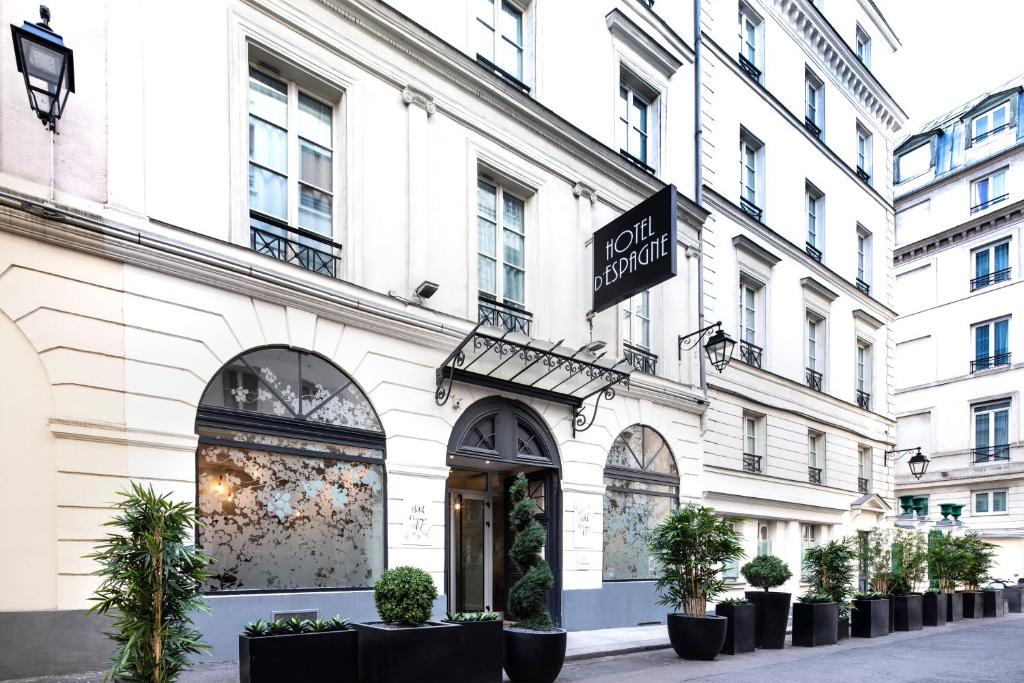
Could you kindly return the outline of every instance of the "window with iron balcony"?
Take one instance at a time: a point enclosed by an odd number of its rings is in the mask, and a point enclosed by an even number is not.
[[[1011,360],[1008,337],[1009,329],[1009,318],[975,325],[973,329],[975,344],[975,358],[971,361],[970,368],[971,373],[1002,367],[1009,367]]]
[[[970,280],[970,290],[974,291],[1001,282],[1010,280],[1011,274],[1011,268],[1009,264],[1010,240],[977,249],[971,253],[974,261],[974,273],[975,277]]]
[[[530,88],[524,81],[524,10],[508,0],[476,0],[477,12],[474,24],[474,38],[476,50],[476,60],[482,66],[510,84],[526,93],[530,92]]]
[[[254,251],[330,277],[337,277],[342,246],[331,239],[334,233],[333,212],[334,167],[333,162],[333,107],[299,88],[297,84],[252,66],[249,70],[249,112],[248,179],[250,222],[250,246]]]
[[[746,131],[741,131],[740,142],[740,208],[748,215],[759,222],[763,221],[763,210],[761,206],[761,196],[763,181],[762,174],[763,170],[764,145]]]
[[[974,422],[974,446],[972,450],[972,460],[974,464],[984,464],[1010,460],[1010,415],[1011,401],[1007,400],[986,403],[974,406],[973,410]]]
[[[480,178],[477,185],[478,271],[478,322],[529,336],[531,332],[532,316],[525,308],[525,202],[495,182]]]
[[[650,292],[644,291],[624,301],[622,305],[622,324],[623,350],[625,358],[635,370],[647,374],[656,375],[658,356],[651,351],[651,315]]]

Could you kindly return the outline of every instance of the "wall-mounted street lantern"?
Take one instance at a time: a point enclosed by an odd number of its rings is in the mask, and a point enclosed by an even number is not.
[[[64,45],[61,36],[52,31],[49,25],[50,13],[46,6],[40,6],[41,21],[35,24],[25,21],[21,27],[11,25],[17,68],[23,75],[30,105],[45,126],[51,131],[55,131],[55,123],[62,115],[69,93],[75,90],[72,50]]]
[[[685,336],[678,337],[677,342],[680,361],[684,349],[693,349],[705,335],[711,333],[704,347],[710,362],[720,374],[731,360],[734,347],[736,342],[723,331],[720,321]]]
[[[888,467],[888,460],[891,456],[894,463],[898,461],[903,457],[912,454],[908,461],[908,464],[912,474],[917,480],[921,479],[925,473],[930,462],[928,458],[921,453],[920,447],[889,450],[884,453],[884,466]]]

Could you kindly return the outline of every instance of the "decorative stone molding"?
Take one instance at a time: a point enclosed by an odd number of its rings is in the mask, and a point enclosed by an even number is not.
[[[863,309],[857,309],[852,312],[852,314],[855,320],[864,324],[874,330],[880,329],[884,324],[883,322]]]
[[[733,243],[736,249],[743,251],[753,258],[770,268],[779,263],[782,259],[744,235],[737,235],[733,237]]]
[[[194,434],[185,434],[134,428],[121,424],[57,417],[52,417],[49,422],[50,431],[55,438],[94,442],[125,446],[139,446],[157,449],[187,452],[194,452],[198,443],[198,436]]]
[[[693,58],[686,45],[676,46],[677,54],[668,49],[624,14],[618,9],[614,9],[605,16],[607,27],[612,35],[623,43],[627,45],[660,73],[665,79],[670,78],[683,65],[683,59],[692,62]]]
[[[424,109],[429,117],[437,112],[437,107],[433,97],[412,89],[410,86],[406,86],[401,93],[403,103],[408,106],[414,104]]]
[[[829,302],[836,300],[838,294],[820,282],[811,277],[803,277],[800,281],[803,288]]]
[[[598,196],[597,190],[586,184],[578,181],[573,188],[573,193],[575,197],[582,197],[589,200],[591,204],[595,204]]]

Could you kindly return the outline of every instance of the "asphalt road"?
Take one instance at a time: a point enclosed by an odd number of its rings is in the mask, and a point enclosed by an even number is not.
[[[713,662],[692,662],[679,659],[671,648],[588,660],[568,662],[558,680],[564,682],[612,683],[699,680],[762,683],[786,682],[863,681],[1024,681],[1024,617],[1015,614],[996,619],[966,620],[938,628],[927,628],[913,633],[898,633],[878,639],[852,639],[833,646],[763,650],[736,656],[721,655]]]

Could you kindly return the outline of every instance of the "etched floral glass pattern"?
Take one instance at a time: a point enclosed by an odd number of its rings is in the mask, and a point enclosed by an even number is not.
[[[607,580],[656,579],[658,569],[649,554],[649,544],[653,528],[662,521],[677,504],[679,479],[672,453],[664,439],[653,429],[635,424],[621,433],[613,443],[606,462],[603,524],[604,558],[603,578]]]
[[[214,560],[203,590],[214,591],[370,587],[384,569],[384,484],[382,464],[336,459],[332,457],[285,455],[251,448],[202,444],[198,452],[198,494],[200,514],[199,544]],[[346,455],[383,458],[381,451],[345,447]]]

